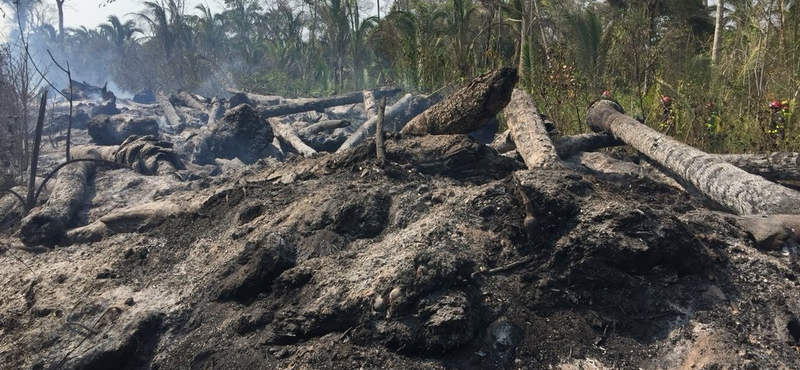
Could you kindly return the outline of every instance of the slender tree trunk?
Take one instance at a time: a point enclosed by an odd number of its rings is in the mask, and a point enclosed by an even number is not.
[[[64,15],[63,8],[64,2],[67,0],[56,0],[56,2],[58,13],[58,23],[59,21],[58,28],[59,26],[58,33],[58,39],[59,43],[63,43],[64,37]]]
[[[609,131],[617,137],[673,172],[680,177],[694,186],[710,199],[739,214],[800,214],[800,192],[794,191],[755,175],[750,174],[719,158],[677,141],[654,130],[623,114],[620,105],[608,100],[600,100],[591,105],[587,114],[587,122],[594,131]]]
[[[719,52],[723,22],[724,0],[717,0],[716,18],[715,25],[715,29],[713,41],[712,52],[711,58],[712,64],[716,64],[718,60],[719,56]]]

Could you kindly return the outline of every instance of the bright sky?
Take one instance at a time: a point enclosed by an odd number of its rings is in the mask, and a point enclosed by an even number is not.
[[[72,27],[87,26],[87,28],[91,28],[106,22],[109,15],[116,15],[124,20],[129,19],[129,13],[134,13],[139,12],[144,9],[143,0],[117,0],[110,4],[105,5],[105,0],[66,0],[65,5],[65,27]],[[201,4],[207,5],[212,8],[215,13],[220,12],[223,8],[223,0],[186,0],[186,7],[187,13],[194,13],[195,6]],[[55,0],[44,0],[49,1],[55,3]]]

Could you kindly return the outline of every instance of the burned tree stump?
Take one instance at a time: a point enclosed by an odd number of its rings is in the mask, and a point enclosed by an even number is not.
[[[253,163],[264,156],[264,152],[273,140],[274,134],[271,126],[249,105],[241,105],[229,111],[219,120],[208,127],[208,131],[200,135],[199,140],[203,141],[217,158],[224,158],[229,159],[238,158],[247,165]]]
[[[758,176],[746,172],[719,158],[677,141],[650,128],[623,114],[620,105],[608,100],[599,100],[591,105],[587,113],[587,122],[594,131],[607,131],[665,167],[694,186],[708,198],[739,214],[800,214],[800,193],[789,189]]]
[[[490,120],[509,103],[512,91],[518,79],[517,70],[510,68],[504,68],[481,75],[470,81],[467,85],[416,117],[401,130],[403,135],[450,134],[466,134],[477,130]]]

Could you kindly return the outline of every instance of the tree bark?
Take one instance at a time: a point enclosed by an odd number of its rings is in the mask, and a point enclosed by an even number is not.
[[[207,105],[199,100],[193,95],[186,91],[180,90],[174,97],[178,99],[182,105],[197,110],[204,113],[207,109]]]
[[[173,128],[177,128],[181,126],[183,122],[182,121],[174,107],[167,97],[163,92],[159,91],[156,95],[157,102],[162,109],[165,117],[169,123]]]
[[[320,111],[332,107],[343,105],[359,103],[363,101],[363,92],[355,92],[350,94],[314,99],[309,99],[308,101],[276,105],[260,109],[261,117],[268,118],[316,110]],[[382,88],[373,90],[373,95],[377,98],[394,95],[402,90],[398,88],[384,87]]]
[[[717,4],[715,26],[712,48],[711,60],[712,64],[716,64],[718,60],[719,56],[720,45],[723,21],[724,0],[717,0]]]
[[[120,114],[112,116],[102,115],[97,115],[87,122],[87,130],[89,135],[95,143],[102,145],[119,145],[131,135],[148,135],[159,136],[159,131],[158,120],[154,117],[138,117],[130,115]]]
[[[378,112],[376,99],[375,99],[374,95],[371,90],[363,90],[362,92],[365,112],[367,119],[369,119],[377,115]]]
[[[800,214],[800,193],[771,182],[762,177],[750,174],[712,155],[708,154],[661,134],[630,117],[623,114],[620,106],[610,100],[599,100],[591,105],[587,113],[587,122],[594,131],[606,130],[657,162],[694,186],[710,199],[739,214]]]
[[[214,124],[218,120],[224,116],[225,110],[224,106],[218,98],[214,97],[209,108],[208,115],[208,119],[207,124],[210,125]]]
[[[269,122],[273,130],[277,136],[290,145],[300,154],[305,157],[311,156],[317,152],[302,141],[295,130],[289,125],[281,123],[277,118],[270,118]]]
[[[385,156],[384,135],[384,120],[386,99],[385,97],[380,99],[377,115],[376,130],[375,137],[377,160],[380,165],[384,165],[386,154]]]
[[[268,106],[280,104],[285,100],[280,96],[273,96],[250,93],[235,89],[231,88],[226,88],[226,91],[233,94],[242,94],[248,100],[249,100],[248,104],[257,105],[266,105]]]
[[[502,133],[496,136],[492,143],[488,145],[494,149],[499,153],[504,153],[512,151],[516,149],[516,146],[514,142],[512,137],[511,130],[507,130]]]
[[[776,153],[758,154],[720,154],[716,156],[723,160],[736,166],[750,173],[758,175],[771,180],[800,180],[800,153],[796,152],[774,152]]]
[[[604,132],[599,133],[591,133],[576,135],[558,137],[553,139],[553,144],[555,145],[556,151],[561,159],[566,159],[580,152],[589,152],[608,147],[623,145],[625,143]]]
[[[512,68],[503,68],[498,70],[481,75],[472,80],[464,87],[457,91],[440,103],[435,105],[412,120],[400,132],[405,135],[448,134],[467,134],[480,128],[492,118],[508,104],[514,87],[517,81],[517,70]]]
[[[518,89],[514,89],[511,97],[511,101],[505,111],[508,126],[511,131],[512,137],[523,160],[529,169],[538,168],[556,168],[560,166],[560,161],[555,148],[548,135],[537,107],[532,97],[528,94]]]
[[[27,246],[43,245],[52,247],[58,243],[65,233],[68,227],[72,224],[77,213],[81,208],[88,193],[87,186],[88,180],[95,170],[96,164],[92,162],[75,162],[63,168],[59,174],[53,190],[47,202],[43,205],[32,210],[22,221],[20,232],[20,239]],[[76,147],[71,154],[72,159],[86,158],[103,159],[97,151]]]
[[[384,122],[394,121],[395,127],[402,127],[403,124],[422,112],[430,106],[430,100],[422,97],[416,97],[408,93],[385,111]],[[377,116],[364,122],[358,130],[349,137],[340,147],[336,152],[339,153],[352,148],[367,138],[374,132],[377,121]]]
[[[333,129],[346,127],[350,125],[350,122],[346,120],[325,120],[309,125],[296,131],[299,136],[307,136],[316,134],[322,132],[333,130]]]

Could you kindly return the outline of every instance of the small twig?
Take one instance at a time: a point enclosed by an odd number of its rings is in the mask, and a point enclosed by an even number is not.
[[[517,267],[525,264],[533,260],[532,256],[524,259],[502,266],[491,269],[484,271],[477,271],[472,273],[471,276],[473,278],[479,275],[489,275],[507,271]]]
[[[11,248],[8,248],[8,245],[6,245],[6,249],[9,254],[10,255],[15,259],[25,266],[35,277],[37,275],[35,271],[26,263],[19,257],[14,254],[11,252]]]

